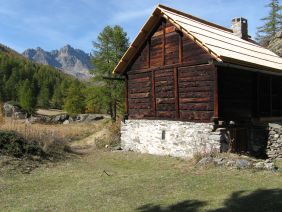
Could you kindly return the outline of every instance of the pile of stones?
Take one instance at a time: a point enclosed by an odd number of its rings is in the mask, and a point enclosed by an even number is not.
[[[276,159],[282,159],[282,123],[270,123],[269,126],[269,133],[268,142],[267,146],[266,153],[269,158]]]
[[[204,167],[210,165],[233,168],[240,169],[251,169],[264,170],[275,171],[278,169],[275,165],[273,161],[271,159],[263,160],[257,160],[252,158],[246,157],[241,158],[225,157],[221,157],[219,156],[217,157],[208,156],[203,158],[196,164],[196,167]]]

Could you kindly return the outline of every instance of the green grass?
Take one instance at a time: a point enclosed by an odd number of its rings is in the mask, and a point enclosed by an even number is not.
[[[189,162],[169,157],[161,157],[131,153],[95,151],[89,155],[60,162],[54,165],[44,165],[29,174],[9,173],[0,175],[0,205],[1,211],[205,211],[209,210],[228,211],[262,211],[266,208],[270,211],[279,211],[282,207],[282,172],[277,172],[246,170],[229,170],[222,168],[195,169]]]

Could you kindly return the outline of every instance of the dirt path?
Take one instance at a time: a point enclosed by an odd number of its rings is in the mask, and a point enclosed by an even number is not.
[[[72,151],[79,154],[86,154],[91,152],[97,148],[97,141],[101,140],[106,138],[108,134],[109,133],[107,128],[102,128],[102,129],[87,137],[83,139],[72,142],[70,146]]]

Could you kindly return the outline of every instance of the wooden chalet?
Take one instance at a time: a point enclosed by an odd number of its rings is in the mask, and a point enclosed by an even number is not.
[[[158,5],[114,70],[115,74],[124,75],[126,79],[126,112],[129,120],[175,120],[199,123],[212,123],[216,126],[234,124],[240,128],[256,122],[282,119],[282,58],[255,43],[247,34],[247,22],[244,18],[233,19],[233,30],[209,22],[165,6]]]

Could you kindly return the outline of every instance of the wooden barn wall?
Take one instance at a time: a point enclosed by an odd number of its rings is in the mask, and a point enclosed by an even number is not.
[[[128,111],[129,118],[167,119],[174,120],[210,121],[213,116],[214,101],[213,100],[214,90],[215,68],[207,62],[212,58],[205,51],[191,40],[181,33],[169,22],[161,22],[152,36],[147,40],[142,49],[129,70],[127,71],[128,97]]]

